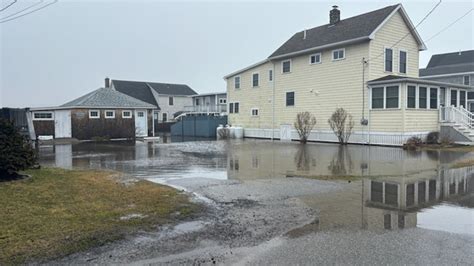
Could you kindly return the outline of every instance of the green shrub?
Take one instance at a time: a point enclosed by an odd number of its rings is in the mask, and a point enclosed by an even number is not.
[[[427,135],[426,142],[428,144],[438,144],[439,142],[439,132],[431,132]]]
[[[37,160],[35,152],[33,148],[25,137],[23,137],[10,121],[4,119],[0,119],[0,180],[4,179],[8,179],[16,175],[18,171],[24,170],[36,164],[36,160]]]

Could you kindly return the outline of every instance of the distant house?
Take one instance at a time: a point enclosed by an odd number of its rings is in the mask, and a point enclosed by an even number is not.
[[[468,92],[472,92],[474,88],[466,85],[419,79],[419,51],[427,50],[424,43],[401,4],[396,4],[348,18],[342,19],[340,10],[335,5],[329,12],[328,23],[312,28],[298,31],[265,59],[249,66],[226,75],[229,125],[244,127],[244,137],[257,138],[272,138],[284,140],[295,140],[299,138],[297,130],[293,126],[298,113],[308,111],[316,116],[317,122],[308,139],[314,141],[334,142],[338,140],[327,122],[337,108],[343,108],[352,116],[354,123],[353,132],[349,142],[354,143],[401,146],[410,138],[414,136],[424,138],[431,132],[453,132],[459,141],[474,141],[473,113],[464,114]]]
[[[173,119],[176,113],[184,111],[186,106],[190,106],[193,104],[190,96],[198,94],[187,85],[139,81],[112,80],[110,86],[112,88],[120,92],[155,106],[157,106],[154,112],[154,119],[160,123],[167,122]],[[106,88],[108,85],[108,79],[106,79]]]
[[[76,99],[57,107],[31,108],[30,110],[35,132],[37,137],[70,138],[75,138],[81,140],[89,140],[97,137],[111,139],[116,139],[153,136],[153,112],[157,109],[156,105],[142,101],[110,88],[100,88]]]
[[[419,74],[421,78],[437,81],[460,84],[470,86],[474,86],[474,50],[467,51],[463,51],[441,54],[437,54],[432,56],[426,68],[420,69]],[[467,106],[464,107],[467,108],[472,112],[474,112],[474,91],[468,93]]]
[[[192,105],[185,108],[185,111],[188,113],[192,112],[195,113],[208,113],[225,114],[227,111],[227,94],[224,92],[217,93],[208,93],[195,95],[191,96],[192,100]]]

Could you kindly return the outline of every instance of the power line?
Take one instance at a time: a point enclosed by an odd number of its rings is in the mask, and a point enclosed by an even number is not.
[[[428,42],[439,35],[440,34],[449,28],[460,20],[466,16],[471,12],[474,10],[474,8],[471,9],[463,15],[444,28],[435,34],[426,41],[427,42]]]
[[[12,2],[6,6],[4,8],[0,9],[0,12],[6,10],[7,9],[11,6],[17,2],[17,0],[13,0],[13,2]]]
[[[3,23],[17,19],[27,15],[35,12],[45,8],[58,2],[58,0],[54,0],[54,1],[50,3],[38,8],[33,10],[26,13],[24,13],[15,17],[14,17],[7,19],[1,20],[0,23]]]
[[[432,14],[437,7],[441,4],[442,0],[440,0],[425,16],[418,24],[414,26],[412,30],[414,31],[420,25]],[[408,36],[413,33],[410,30],[409,32],[402,37],[402,38],[392,45],[389,49],[391,49],[401,42],[402,41]],[[383,51],[375,57],[374,58],[370,58],[365,62],[368,62],[379,57],[385,53],[385,51]]]
[[[21,10],[11,14],[2,18],[0,18],[0,21],[11,17],[23,12],[24,11],[25,11],[34,7],[44,2],[44,0],[41,0],[41,1],[31,5]]]

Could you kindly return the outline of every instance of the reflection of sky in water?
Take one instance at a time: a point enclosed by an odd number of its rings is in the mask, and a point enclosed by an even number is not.
[[[434,207],[425,209],[418,213],[418,220],[417,227],[434,230],[444,231],[454,233],[458,233],[469,234],[474,235],[474,209],[445,204],[434,206]]]

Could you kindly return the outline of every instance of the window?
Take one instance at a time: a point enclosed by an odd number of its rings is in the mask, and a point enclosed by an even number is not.
[[[234,104],[234,113],[239,113],[239,104],[240,103],[236,102]]]
[[[344,59],[345,57],[345,49],[339,49],[337,50],[333,50],[332,53],[332,59],[333,61],[340,60]]]
[[[310,55],[310,64],[316,64],[321,63],[321,53],[317,53],[317,54]]]
[[[268,73],[269,81],[273,81],[273,70],[269,70]]]
[[[229,103],[229,113],[234,113],[234,103]]]
[[[376,88],[372,88],[372,109],[383,109],[384,107],[384,88],[382,87],[378,87]]]
[[[428,108],[427,107],[427,88],[425,87],[419,87],[419,108],[424,109]]]
[[[169,104],[170,106],[174,105],[174,97],[169,97]]]
[[[466,91],[462,90],[463,91],[459,91],[459,105],[465,108],[466,108]]]
[[[100,111],[98,110],[90,110],[89,113],[89,118],[96,119],[96,118],[100,118]]]
[[[463,84],[466,85],[470,85],[470,76],[469,75],[465,75],[464,77],[463,75]]]
[[[295,104],[295,93],[293,92],[287,92],[286,95],[286,106],[294,106]]]
[[[235,78],[234,76],[234,88],[236,89],[240,89],[240,76],[236,76]]]
[[[124,111],[122,111],[122,118],[132,118],[132,112],[128,110]]]
[[[385,71],[390,72],[392,72],[393,68],[393,50],[388,48],[387,48],[385,50]]]
[[[259,85],[259,75],[258,73],[254,73],[253,75],[252,73],[252,87],[258,87]]]
[[[162,113],[162,122],[167,122],[167,113]]]
[[[468,92],[468,96],[467,96],[469,100],[474,100],[474,92]]]
[[[438,107],[438,89],[436,88],[430,88],[430,109],[437,109]]]
[[[115,118],[115,111],[111,110],[106,110],[105,113],[105,118],[110,118],[108,119],[112,118]]]
[[[34,112],[34,117],[33,115],[34,120],[53,120],[53,113],[51,112]]]
[[[145,115],[143,111],[139,111],[138,113],[137,111],[137,117],[144,117]]]
[[[410,86],[409,84],[407,91],[407,108],[416,108],[416,86]]]
[[[259,109],[257,108],[252,108],[251,111],[251,116],[258,116],[259,114]]]
[[[402,73],[406,74],[407,68],[407,52],[405,51],[400,50],[399,59],[399,72]]]
[[[457,106],[457,90],[451,90],[451,105],[453,106]]]
[[[198,106],[200,105],[200,100],[201,99],[197,98],[195,100],[195,105]]]
[[[226,102],[226,98],[220,98],[219,100],[219,104],[226,104],[227,100]]]
[[[282,62],[282,73],[290,73],[291,71],[291,60],[286,60]]]
[[[397,86],[390,86],[386,87],[386,107],[384,108],[398,108],[399,106],[399,87]]]

